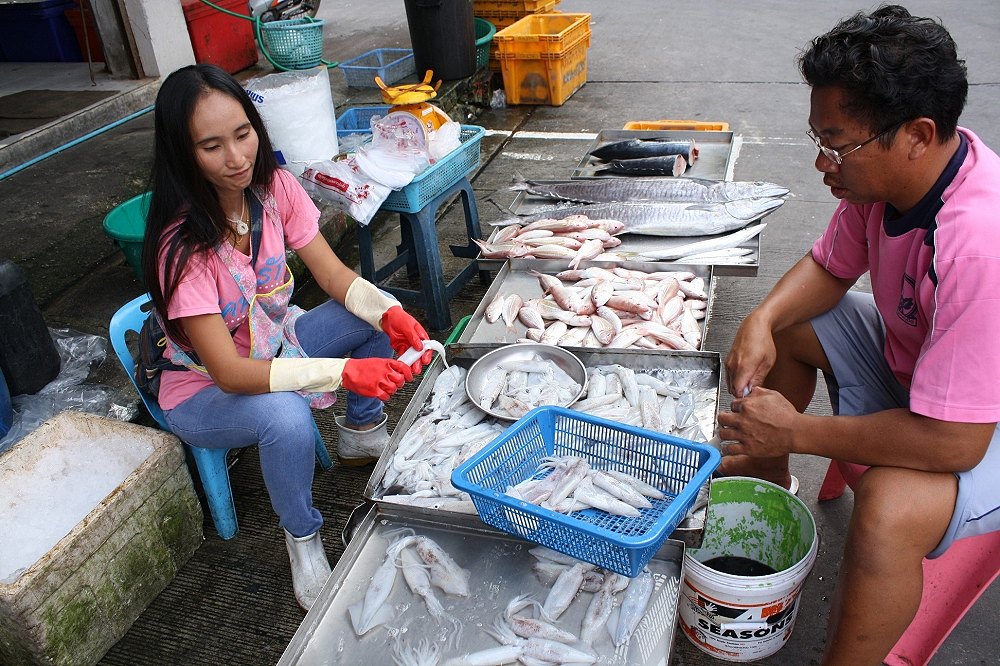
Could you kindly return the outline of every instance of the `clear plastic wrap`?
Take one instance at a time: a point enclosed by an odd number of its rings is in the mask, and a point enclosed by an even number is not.
[[[86,412],[124,421],[130,421],[137,414],[138,398],[125,396],[121,391],[109,386],[98,384],[84,384],[93,366],[102,363],[107,355],[108,342],[106,338],[82,333],[68,329],[48,329],[61,358],[60,373],[37,393],[12,396],[13,417],[10,431],[0,441],[0,453],[59,412],[66,410]]]

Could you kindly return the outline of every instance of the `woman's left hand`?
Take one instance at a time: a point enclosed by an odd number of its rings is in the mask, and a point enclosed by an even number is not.
[[[411,348],[422,349],[423,341],[430,338],[421,324],[401,307],[397,305],[389,308],[382,316],[381,323],[382,330],[388,335],[391,346],[399,356]],[[432,359],[433,352],[428,350],[411,367],[415,373],[420,372],[421,368],[429,363]]]

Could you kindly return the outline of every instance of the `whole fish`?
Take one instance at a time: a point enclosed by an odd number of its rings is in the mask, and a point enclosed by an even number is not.
[[[567,217],[574,215],[615,220],[622,223],[624,232],[643,235],[668,236],[688,236],[713,235],[739,229],[771,212],[783,204],[784,200],[779,198],[742,199],[731,202],[706,204],[667,202],[621,202],[594,204],[567,207],[558,211],[550,211],[541,216],[527,216],[509,221],[513,223],[527,224],[554,216]],[[570,251],[568,259],[576,253]],[[690,250],[683,254],[691,254]]]
[[[587,179],[556,181],[535,181],[516,178],[510,189],[516,191],[524,191],[534,196],[584,203],[604,203],[641,200],[648,201],[702,202],[706,203],[721,202],[750,198],[781,197],[788,193],[788,189],[776,184],[757,181],[717,181],[693,178],[661,177],[642,177],[619,179]],[[508,238],[497,237],[494,242],[501,243]]]
[[[610,143],[588,153],[597,159],[604,161],[621,160],[664,156],[679,155],[683,157],[686,163],[691,164],[696,160],[699,153],[699,149],[694,141],[680,141],[663,138],[656,138],[626,140]]]
[[[737,246],[761,233],[766,226],[766,222],[751,227],[747,227],[717,238],[708,239],[666,249],[643,251],[643,256],[649,259],[658,260],[670,260],[678,258]]]
[[[636,176],[672,176],[677,177],[682,175],[689,165],[682,155],[667,155],[661,156],[630,159],[618,159],[607,162],[607,166],[594,172],[597,174],[608,173]]]

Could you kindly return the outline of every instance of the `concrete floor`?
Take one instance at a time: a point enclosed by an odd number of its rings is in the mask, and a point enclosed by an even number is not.
[[[812,167],[814,148],[804,134],[809,96],[794,67],[794,57],[808,41],[863,5],[843,0],[808,5],[778,0],[739,4],[716,0],[692,4],[636,0],[628,3],[564,0],[560,11],[593,13],[587,84],[561,107],[514,107],[484,111],[475,122],[492,131],[482,143],[482,165],[473,178],[483,222],[499,218],[513,194],[505,190],[514,171],[536,178],[565,178],[580,160],[593,133],[630,121],[675,118],[727,121],[742,141],[733,177],[740,180],[771,180],[792,188],[786,204],[770,218],[762,240],[761,269],[755,278],[718,278],[707,347],[724,355],[742,318],[820,234],[835,203]],[[105,335],[110,314],[143,289],[100,228],[105,211],[144,188],[150,153],[151,117],[143,116],[0,181],[0,254],[24,266],[49,325]],[[268,664],[278,660],[303,617],[291,595],[287,558],[262,485],[254,451],[242,456],[231,472],[241,530],[233,541],[221,541],[207,521],[205,542],[178,577],[103,660],[102,664]],[[827,461],[798,456],[792,466],[802,483],[800,495],[815,515],[821,534],[821,551],[805,588],[794,634],[779,653],[759,664],[819,664],[851,497],[820,505],[814,501]],[[962,124],[975,130],[989,145],[1000,150],[1000,64],[993,55],[1000,32],[1000,7],[992,0],[947,1],[918,0],[907,4],[914,14],[939,16],[951,30],[967,63],[972,85]],[[373,48],[409,45],[402,1],[376,3],[342,2],[324,4],[326,56],[343,60]],[[995,586],[981,599],[944,644],[933,664],[1000,664],[994,639],[1000,594]],[[342,553],[339,536],[348,512],[358,502],[370,469],[339,469],[317,475],[314,492],[327,520],[324,535],[331,560]],[[334,69],[330,76],[337,107],[378,100],[370,92],[347,88]],[[720,663],[697,650],[678,633],[671,663],[683,665]],[[451,306],[454,320],[473,311],[486,289],[475,280]],[[95,373],[96,380],[127,387],[116,363],[108,361]],[[394,218],[386,216],[375,224],[384,248],[393,243]],[[442,225],[442,246],[458,231],[457,218],[452,214]],[[389,405],[392,426],[409,398],[401,392]],[[330,413],[318,419],[329,444],[334,444]],[[356,261],[349,238],[338,250],[348,262]],[[829,407],[821,395],[812,410],[829,414]]]

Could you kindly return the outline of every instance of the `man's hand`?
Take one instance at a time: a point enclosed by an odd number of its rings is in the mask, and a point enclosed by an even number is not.
[[[720,440],[731,442],[723,447],[725,455],[744,455],[756,458],[773,458],[794,452],[797,425],[801,416],[790,402],[776,391],[757,386],[746,397],[733,399],[731,406],[732,411],[720,413],[718,417]]]
[[[742,398],[750,388],[760,386],[774,365],[777,355],[772,332],[769,327],[751,314],[743,321],[737,332],[725,362],[728,390],[735,398]]]

